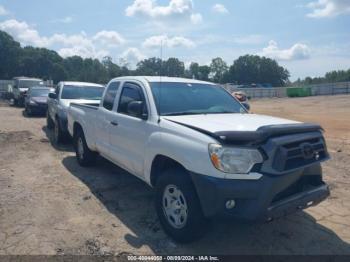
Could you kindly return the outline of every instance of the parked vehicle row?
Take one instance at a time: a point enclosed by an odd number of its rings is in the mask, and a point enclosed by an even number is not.
[[[93,166],[98,154],[125,169],[155,189],[155,208],[161,224],[167,234],[178,242],[190,242],[202,236],[207,230],[209,221],[223,216],[238,220],[268,222],[291,213],[316,205],[327,198],[330,193],[327,184],[323,181],[321,163],[329,159],[322,128],[318,125],[302,123],[285,119],[248,113],[245,105],[221,87],[212,83],[188,79],[164,77],[137,77],[133,76],[116,78],[110,81],[106,87],[97,84],[74,82],[60,82],[54,91],[48,94],[47,127],[54,130],[54,143],[60,143],[68,136],[72,136],[77,162],[84,167]],[[34,104],[40,104],[39,96],[45,91],[37,87],[29,91],[26,103],[27,110],[34,110]]]

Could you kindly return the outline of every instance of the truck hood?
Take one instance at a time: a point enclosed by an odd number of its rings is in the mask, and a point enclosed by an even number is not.
[[[298,124],[301,122],[298,122],[280,118],[262,115],[252,114],[209,114],[207,115],[200,115],[178,116],[168,116],[164,117],[164,119],[180,124],[187,126],[203,130],[212,133],[227,131],[256,131],[260,128],[264,126],[279,125]]]
[[[69,107],[71,103],[82,104],[94,105],[98,105],[100,104],[100,100],[90,100],[78,99],[80,100],[74,99],[62,99],[61,102],[63,106],[67,108]]]
[[[42,104],[46,104],[48,99],[47,97],[31,97],[31,100],[37,103]]]

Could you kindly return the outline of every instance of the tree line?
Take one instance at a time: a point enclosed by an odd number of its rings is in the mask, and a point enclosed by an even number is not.
[[[63,58],[55,51],[44,48],[37,48],[29,46],[23,47],[8,34],[0,30],[0,79],[11,79],[17,76],[25,76],[36,77],[57,82],[66,80],[75,81],[81,81],[101,83],[107,83],[110,79],[121,76],[139,75],[180,77],[191,78],[219,83],[230,83],[240,85],[261,84],[265,83],[275,87],[290,84],[289,79],[290,75],[288,70],[278,64],[275,60],[268,58],[255,55],[244,55],[233,61],[232,65],[228,65],[223,59],[219,57],[212,60],[210,65],[201,65],[193,61],[187,69],[184,63],[176,58],[171,58],[164,60],[155,57],[142,60],[137,64],[135,69],[130,69],[126,63],[114,63],[111,57],[106,57],[101,60],[89,58],[84,59],[78,56]],[[309,84],[327,82],[346,81],[350,81],[350,70],[346,71],[336,71],[328,73],[324,78],[307,78],[303,80],[299,80],[294,84]]]
[[[311,77],[307,77],[303,80],[299,79],[292,84],[295,86],[309,85],[316,84],[330,83],[345,82],[350,82],[350,69],[346,70],[343,70],[333,71],[326,73],[324,77],[317,77],[313,78]]]

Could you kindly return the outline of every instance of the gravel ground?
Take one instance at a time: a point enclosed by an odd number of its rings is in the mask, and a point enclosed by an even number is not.
[[[326,135],[332,158],[324,167],[325,179],[331,186],[332,194],[330,198],[318,206],[268,224],[258,225],[251,225],[220,221],[214,222],[208,234],[200,241],[187,245],[179,245],[170,240],[163,232],[157,219],[153,205],[153,192],[148,186],[126,172],[100,158],[97,166],[90,169],[83,169],[77,165],[72,148],[69,144],[58,147],[51,146],[51,133],[45,129],[45,119],[37,117],[27,118],[21,109],[8,106],[5,102],[0,102],[0,255],[46,255],[65,254],[69,255],[182,254],[322,254],[350,254],[350,192],[349,188],[350,160],[350,96],[336,96],[295,99],[275,99],[252,101],[253,112],[279,116],[303,121],[321,123],[327,131]]]

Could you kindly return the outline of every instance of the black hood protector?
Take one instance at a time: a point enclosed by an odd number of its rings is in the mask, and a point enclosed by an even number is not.
[[[207,135],[219,141],[223,144],[246,145],[257,145],[261,144],[266,141],[270,138],[278,136],[298,134],[299,133],[305,133],[318,131],[323,133],[323,129],[320,125],[308,123],[296,124],[269,125],[261,127],[255,131],[228,131],[212,132],[193,126],[181,123],[171,120],[167,119],[167,120],[194,130]]]

